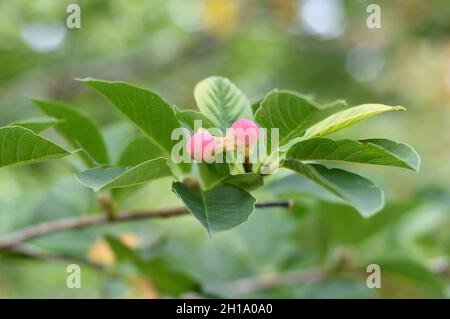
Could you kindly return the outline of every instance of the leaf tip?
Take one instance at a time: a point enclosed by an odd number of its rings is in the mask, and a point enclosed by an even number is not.
[[[94,80],[94,79],[90,77],[78,78],[80,77],[75,77],[74,80],[81,82],[86,82],[84,83],[89,82]]]
[[[396,106],[391,107],[395,110],[404,111],[408,110],[406,108],[400,105],[398,105]]]
[[[421,166],[422,162],[422,160],[420,156],[416,151],[415,153],[417,157],[417,162],[415,166],[413,168],[416,173],[419,173],[420,171]]]
[[[362,216],[367,219],[375,215],[381,211],[385,206],[385,204],[386,200],[384,191],[380,188],[378,188],[380,195],[380,201],[378,206],[370,211],[364,211],[366,212],[359,211]]]
[[[44,101],[44,99],[42,98],[30,95],[26,95],[25,97],[29,100],[35,104],[43,103]]]

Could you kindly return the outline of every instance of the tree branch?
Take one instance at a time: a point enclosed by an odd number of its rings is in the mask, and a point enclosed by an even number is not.
[[[10,248],[29,240],[62,231],[82,228],[104,224],[115,223],[145,219],[156,218],[165,218],[187,214],[188,212],[187,207],[177,207],[175,208],[163,209],[159,210],[147,211],[128,212],[120,213],[113,219],[105,215],[98,215],[64,219],[46,222],[24,228],[13,233],[5,236],[0,241],[0,250],[10,250]],[[280,207],[288,208],[292,206],[290,201],[268,201],[266,202],[260,202],[255,204],[255,207],[259,208]]]
[[[26,244],[19,244],[8,248],[8,252],[22,256],[29,257],[36,259],[48,261],[66,261],[85,265],[91,267],[96,270],[102,271],[106,270],[104,266],[100,264],[92,262],[88,260],[81,257],[70,255],[55,253],[50,252],[39,249]]]

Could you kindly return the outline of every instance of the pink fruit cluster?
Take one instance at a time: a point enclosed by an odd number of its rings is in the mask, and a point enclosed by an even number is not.
[[[187,145],[187,151],[192,158],[200,162],[204,160],[206,161],[211,159],[213,156],[218,143],[214,137],[207,131],[200,131],[189,138]]]
[[[187,146],[187,151],[190,156],[198,162],[211,160],[215,155],[225,150],[233,150],[243,145],[245,149],[252,145],[256,144],[258,137],[258,127],[252,120],[244,119],[239,119],[232,124],[231,128],[227,130],[227,134],[224,138],[220,137],[215,137],[205,130],[202,130],[193,135],[188,141]]]
[[[228,132],[227,136],[232,140],[233,144],[238,146],[243,145],[247,146],[249,145],[253,145],[257,142],[258,136],[258,127],[253,121],[246,119],[239,119],[232,124],[231,128]]]

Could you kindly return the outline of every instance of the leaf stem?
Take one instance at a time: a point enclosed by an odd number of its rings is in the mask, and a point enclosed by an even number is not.
[[[116,218],[117,214],[116,210],[116,206],[113,200],[110,195],[110,194],[109,190],[108,192],[104,192],[99,194],[97,198],[97,201],[99,205],[102,210],[106,215],[109,220],[113,220]]]

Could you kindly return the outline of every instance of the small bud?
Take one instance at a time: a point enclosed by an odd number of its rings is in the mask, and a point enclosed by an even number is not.
[[[216,146],[217,148],[217,143],[214,137],[210,133],[204,130],[195,134],[188,140],[187,147],[187,151],[192,158],[199,162],[207,161],[213,158],[215,151]]]
[[[235,145],[243,145],[247,146],[256,144],[258,137],[258,127],[252,120],[244,119],[239,119],[232,124],[231,128],[227,134],[228,138],[232,140]]]

